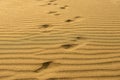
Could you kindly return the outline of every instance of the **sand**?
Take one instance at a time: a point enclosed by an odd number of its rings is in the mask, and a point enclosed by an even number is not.
[[[0,0],[0,80],[120,80],[120,0]]]

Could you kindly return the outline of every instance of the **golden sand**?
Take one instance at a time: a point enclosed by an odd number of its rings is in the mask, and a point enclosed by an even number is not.
[[[120,80],[120,0],[0,0],[0,80]]]

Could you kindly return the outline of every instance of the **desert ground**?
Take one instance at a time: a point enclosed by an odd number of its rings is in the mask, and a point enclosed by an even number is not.
[[[120,80],[120,0],[0,0],[0,80]]]

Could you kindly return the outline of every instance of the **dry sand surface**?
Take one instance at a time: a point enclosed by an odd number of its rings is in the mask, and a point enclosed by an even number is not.
[[[0,80],[120,80],[120,0],[0,0]]]

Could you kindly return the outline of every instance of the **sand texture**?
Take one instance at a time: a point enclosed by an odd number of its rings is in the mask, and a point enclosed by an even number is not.
[[[120,0],[0,0],[0,80],[120,80]]]

